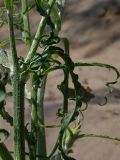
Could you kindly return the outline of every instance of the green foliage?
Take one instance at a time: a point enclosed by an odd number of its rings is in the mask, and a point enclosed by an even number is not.
[[[12,9],[13,5],[13,0],[4,0],[5,6],[7,10]]]
[[[7,53],[1,48],[0,49],[0,65],[5,66],[3,67],[9,68],[10,66],[9,65]]]
[[[74,63],[69,54],[69,42],[67,38],[61,37],[59,36],[59,32],[61,28],[62,19],[63,5],[62,0],[37,0],[31,5],[27,4],[27,0],[23,0],[22,4],[27,6],[22,14],[18,10],[16,2],[5,0],[4,15],[2,11],[1,26],[9,21],[10,38],[0,42],[0,64],[1,71],[0,84],[0,116],[8,123],[14,128],[14,134],[15,138],[14,143],[16,144],[14,150],[14,159],[21,160],[25,160],[25,154],[29,156],[29,160],[34,160],[38,158],[42,160],[46,159],[57,160],[75,160],[74,158],[70,157],[70,153],[74,150],[72,150],[73,145],[78,138],[89,137],[98,137],[92,134],[87,135],[81,132],[81,121],[77,122],[79,118],[79,116],[83,115],[83,111],[87,109],[88,102],[95,96],[79,82],[79,78],[75,71],[75,67],[98,67],[112,71],[116,73],[116,79],[112,81],[106,83],[110,93],[112,85],[113,85],[119,80],[120,74],[118,70],[113,66],[107,64],[99,63],[84,63],[82,62]],[[46,78],[50,72],[56,71],[57,70],[62,70],[64,77],[62,82],[57,85],[58,90],[62,93],[63,97],[63,106],[58,109],[57,115],[60,120],[60,124],[56,124],[52,125],[50,124],[46,125],[44,122],[44,115],[43,117],[44,108],[43,104],[44,98],[44,94],[46,82]],[[48,154],[46,153],[45,138],[45,128],[54,128],[58,126],[60,130],[56,142],[51,150]],[[31,32],[29,26],[29,13],[35,6],[37,11],[42,17],[40,24],[36,33],[35,38],[31,39]],[[23,36],[19,39],[25,44],[27,49],[29,49],[26,54],[27,58],[19,57],[17,54],[15,40],[18,39],[14,37],[15,28],[19,29]],[[24,99],[25,97],[28,101],[31,108],[31,128],[28,132],[27,126],[24,123]],[[14,109],[14,113],[13,118],[6,110],[6,106],[5,101],[7,96],[11,96],[16,103],[13,103]],[[7,156],[9,157],[10,153],[6,148],[3,143],[10,134],[5,130],[0,128],[0,131],[4,136],[0,143],[2,143],[3,149]],[[6,51],[3,49],[5,45],[10,43],[10,44],[12,54],[8,56]],[[68,100],[71,100],[75,102],[73,108],[71,112],[68,111]],[[97,135],[101,138],[105,138],[115,140],[120,140],[117,138],[107,136]],[[6,89],[6,84],[12,85],[12,91],[7,93]],[[25,140],[28,145],[29,153],[27,154],[25,152],[24,146]],[[73,88],[69,87],[69,77],[71,77],[73,85]],[[31,89],[27,89],[27,85],[30,80],[31,82]],[[47,34],[44,31],[46,26],[50,28]],[[5,155],[3,155],[3,152],[0,152],[1,157],[6,160]],[[84,109],[82,103],[86,103],[86,107]],[[36,50],[40,47],[41,49],[40,53]],[[64,47],[60,47],[60,43],[62,43]],[[43,146],[38,145],[39,141]],[[7,13],[7,10],[15,12],[11,12]],[[10,57],[12,58],[13,65],[11,62]],[[28,39],[22,38],[28,36]],[[56,152],[58,148],[59,152],[57,154]],[[20,18],[20,22],[18,21],[18,17]],[[73,94],[69,95],[70,91]],[[41,154],[40,150],[44,151]],[[21,4],[18,1],[19,6]],[[43,139],[40,142],[39,139]]]
[[[4,129],[0,129],[0,134],[3,134],[5,136],[2,138],[0,138],[0,143],[2,143],[8,138],[9,134],[9,132]]]

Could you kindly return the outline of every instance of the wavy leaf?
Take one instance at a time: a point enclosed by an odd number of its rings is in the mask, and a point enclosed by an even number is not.
[[[0,47],[0,64],[5,67],[8,68],[9,68],[9,65],[7,53]]]
[[[12,118],[6,110],[5,109],[3,105],[0,109],[0,116],[8,123],[12,126],[13,126],[13,116]]]
[[[0,139],[0,143],[3,143],[9,136],[9,132],[8,131],[4,129],[0,129],[0,134],[5,135],[1,138]]]
[[[75,63],[75,67],[80,67],[78,66],[85,67],[100,67],[110,70],[114,71],[116,74],[116,79],[114,81],[108,82],[107,81],[106,86],[110,87],[109,88],[110,93],[111,91],[111,85],[116,84],[118,80],[120,77],[120,72],[117,70],[118,69],[113,66],[108,64],[100,63],[83,63],[79,62],[81,63]]]

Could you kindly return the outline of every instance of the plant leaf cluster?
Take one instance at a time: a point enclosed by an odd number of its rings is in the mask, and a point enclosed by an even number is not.
[[[29,13],[35,6],[37,11],[44,19],[45,17],[46,24],[49,28],[50,32],[46,33],[43,32],[42,36],[38,40],[38,46],[41,50],[39,53],[36,48],[36,50],[31,57],[26,60],[26,58],[20,57],[17,58],[18,63],[20,78],[26,85],[26,96],[29,101],[30,106],[35,106],[31,110],[31,119],[34,127],[29,131],[27,128],[28,125],[24,126],[25,138],[28,144],[29,151],[28,155],[34,159],[38,156],[39,157],[44,159],[59,160],[76,160],[69,155],[72,151],[73,144],[77,139],[87,136],[81,133],[81,125],[80,121],[76,122],[83,113],[83,111],[87,109],[87,104],[94,96],[88,89],[83,86],[79,80],[79,77],[75,70],[76,67],[102,67],[100,68],[111,70],[116,73],[116,80],[106,83],[106,86],[110,88],[119,80],[120,74],[118,70],[114,67],[110,65],[101,63],[87,63],[81,62],[75,63],[72,59],[69,54],[69,41],[65,38],[59,36],[59,32],[61,28],[62,15],[63,9],[63,4],[62,0],[56,0],[53,8],[52,9],[52,16],[48,11],[51,7],[48,2],[48,0],[36,0],[33,4],[28,6],[23,14]],[[44,78],[50,73],[58,70],[62,70],[64,76],[63,80],[57,87],[63,96],[63,105],[58,111],[57,115],[60,119],[60,124],[50,125],[42,124],[37,110],[38,94],[37,96],[38,91],[42,86]],[[2,48],[0,48],[0,111],[0,116],[8,123],[13,127],[13,122],[14,118],[6,110],[6,97],[9,96],[13,97],[13,92],[6,92],[6,84],[12,85],[12,65],[9,57],[9,53]],[[49,154],[45,156],[41,155],[37,155],[36,148],[37,140],[37,136],[41,128],[54,128],[59,126],[59,131],[57,139],[55,144]],[[6,6],[5,10],[0,9],[1,17],[2,17],[1,26],[8,22],[5,16],[6,14],[6,10],[10,10],[12,8],[16,5],[12,0],[9,1],[5,0],[5,4]],[[22,32],[23,32],[24,28],[22,27],[23,22],[21,18],[23,16],[19,13],[14,15],[14,26]],[[1,139],[0,143],[3,143],[9,135],[9,132],[4,129],[0,129],[0,134],[3,134],[5,136]],[[73,111],[68,111],[69,105],[68,100],[74,101]],[[0,46],[3,47],[11,41],[8,39],[0,43]],[[32,77],[33,79],[31,89],[27,89],[27,84]],[[71,77],[73,85],[73,88],[69,87],[69,77]],[[86,106],[83,110],[83,103],[85,102]],[[58,148],[59,152],[58,154],[55,154]],[[61,42],[64,47],[60,47]],[[18,19],[20,16],[20,24]],[[70,126],[75,123],[75,126]],[[17,7],[15,7],[16,12]],[[32,93],[34,89],[34,94]],[[25,43],[25,41],[22,42]]]

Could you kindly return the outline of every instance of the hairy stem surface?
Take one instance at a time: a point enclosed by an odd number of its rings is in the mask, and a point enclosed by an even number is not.
[[[12,9],[10,10],[8,10],[8,14],[9,30],[10,43],[10,47],[12,54],[13,68],[11,70],[12,77],[13,95],[13,106],[14,116],[13,120],[14,128],[14,159],[17,160],[24,160],[25,158],[25,149],[24,132],[24,82],[21,81],[19,69],[17,53],[16,48],[14,32],[13,21],[13,16]]]
[[[29,13],[27,12],[28,4],[28,0],[21,0],[22,6],[22,14],[23,20],[24,30],[22,34],[24,42],[25,42],[28,52],[31,46],[31,37],[30,28],[29,17]]]

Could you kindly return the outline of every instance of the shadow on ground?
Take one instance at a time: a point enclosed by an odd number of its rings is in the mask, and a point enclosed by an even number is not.
[[[114,0],[96,1],[90,0],[91,5],[87,6],[87,5],[86,1],[82,0],[79,1],[75,0],[71,0],[66,2],[66,5],[63,20],[66,26],[63,25],[63,33],[65,33],[70,40],[72,48],[76,49],[77,48],[83,48],[94,45],[98,45],[94,48],[91,47],[88,51],[87,50],[84,54],[84,58],[90,58],[100,54],[107,48],[117,42],[120,41],[120,33],[117,29],[120,25],[119,18],[120,20],[120,0],[119,2]]]

